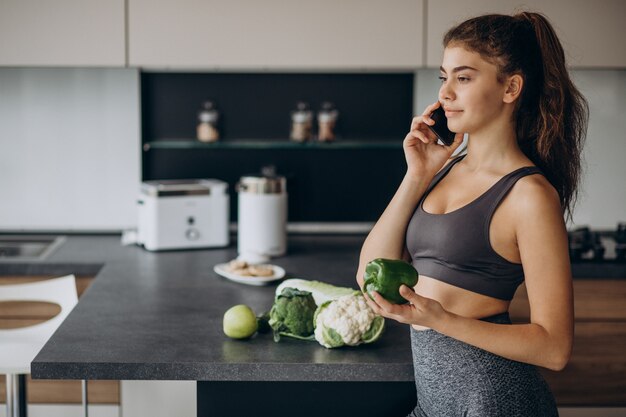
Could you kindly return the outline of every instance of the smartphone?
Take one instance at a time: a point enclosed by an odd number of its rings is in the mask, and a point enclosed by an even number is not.
[[[435,110],[428,116],[436,123],[432,126],[428,125],[430,129],[444,144],[448,146],[452,144],[455,137],[455,133],[449,130],[447,124],[447,120],[444,109],[440,106]]]

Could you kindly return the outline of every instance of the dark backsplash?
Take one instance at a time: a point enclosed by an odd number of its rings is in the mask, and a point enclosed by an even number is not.
[[[198,112],[204,100],[213,99],[221,114],[219,128],[222,139],[285,139],[289,137],[290,113],[299,99],[308,102],[316,112],[323,101],[332,101],[340,112],[337,130],[342,139],[366,140],[401,139],[410,121],[413,97],[413,74],[317,74],[197,73],[142,73],[141,79],[142,97],[142,121],[144,142],[167,138],[194,138]]]
[[[288,141],[291,112],[299,100],[307,101],[316,112],[323,101],[333,101],[340,113],[337,127],[338,141],[390,142],[398,146],[375,148],[358,146],[348,149],[333,149],[332,144],[325,149],[216,149],[203,147],[184,149],[170,149],[152,148],[143,152],[142,165],[143,180],[198,178],[216,178],[229,182],[231,197],[231,219],[236,221],[237,197],[234,186],[242,175],[258,173],[263,165],[274,165],[278,174],[287,176],[289,222],[374,222],[382,212],[401,180],[406,168],[401,143],[408,130],[412,115],[414,73],[390,74],[330,74],[186,73],[143,73],[141,78],[142,98],[142,138],[144,144],[166,140],[194,140],[198,110],[205,99],[214,100],[220,112],[219,129],[222,143],[240,139],[266,141]]]
[[[231,219],[236,219],[236,207],[237,197],[234,186],[242,175],[259,172],[262,164],[274,164],[279,174],[287,178],[289,222],[365,222],[374,221],[381,214],[400,182],[406,168],[400,144],[396,150],[336,150],[332,151],[290,150],[152,150],[150,158],[145,158],[149,165],[150,179],[216,178],[229,182],[231,197]]]

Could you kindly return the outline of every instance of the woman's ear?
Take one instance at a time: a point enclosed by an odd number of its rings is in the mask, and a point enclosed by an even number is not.
[[[518,74],[514,74],[508,78],[507,82],[507,86],[502,100],[506,103],[512,103],[519,98],[521,94],[523,86],[524,81],[522,76]]]

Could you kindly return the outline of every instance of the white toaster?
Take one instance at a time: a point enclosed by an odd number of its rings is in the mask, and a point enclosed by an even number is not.
[[[174,249],[224,247],[229,245],[229,203],[228,184],[222,181],[213,179],[199,179],[197,180],[170,180],[146,181],[141,184],[141,192],[138,202],[139,219],[138,224],[138,243],[143,245],[145,249],[152,251]]]

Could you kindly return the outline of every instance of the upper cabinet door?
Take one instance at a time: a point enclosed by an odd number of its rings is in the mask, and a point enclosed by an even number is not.
[[[256,69],[283,70],[334,69],[414,69],[423,65],[423,0],[310,0],[238,0],[220,1],[198,0],[129,0],[129,66],[186,69]]]
[[[29,0],[1,0],[0,5],[0,66],[107,66],[120,67],[125,66],[125,0],[59,0],[51,1]]]
[[[622,45],[626,35],[626,26],[624,22],[626,15],[626,0],[527,0],[523,1],[509,0],[437,0],[428,2],[427,25],[427,66],[439,68],[443,53],[442,40],[445,32],[453,26],[470,17],[488,13],[499,13],[510,14],[519,10],[536,11],[544,13],[552,23],[564,47],[568,66],[580,68],[626,68],[626,48]]]

